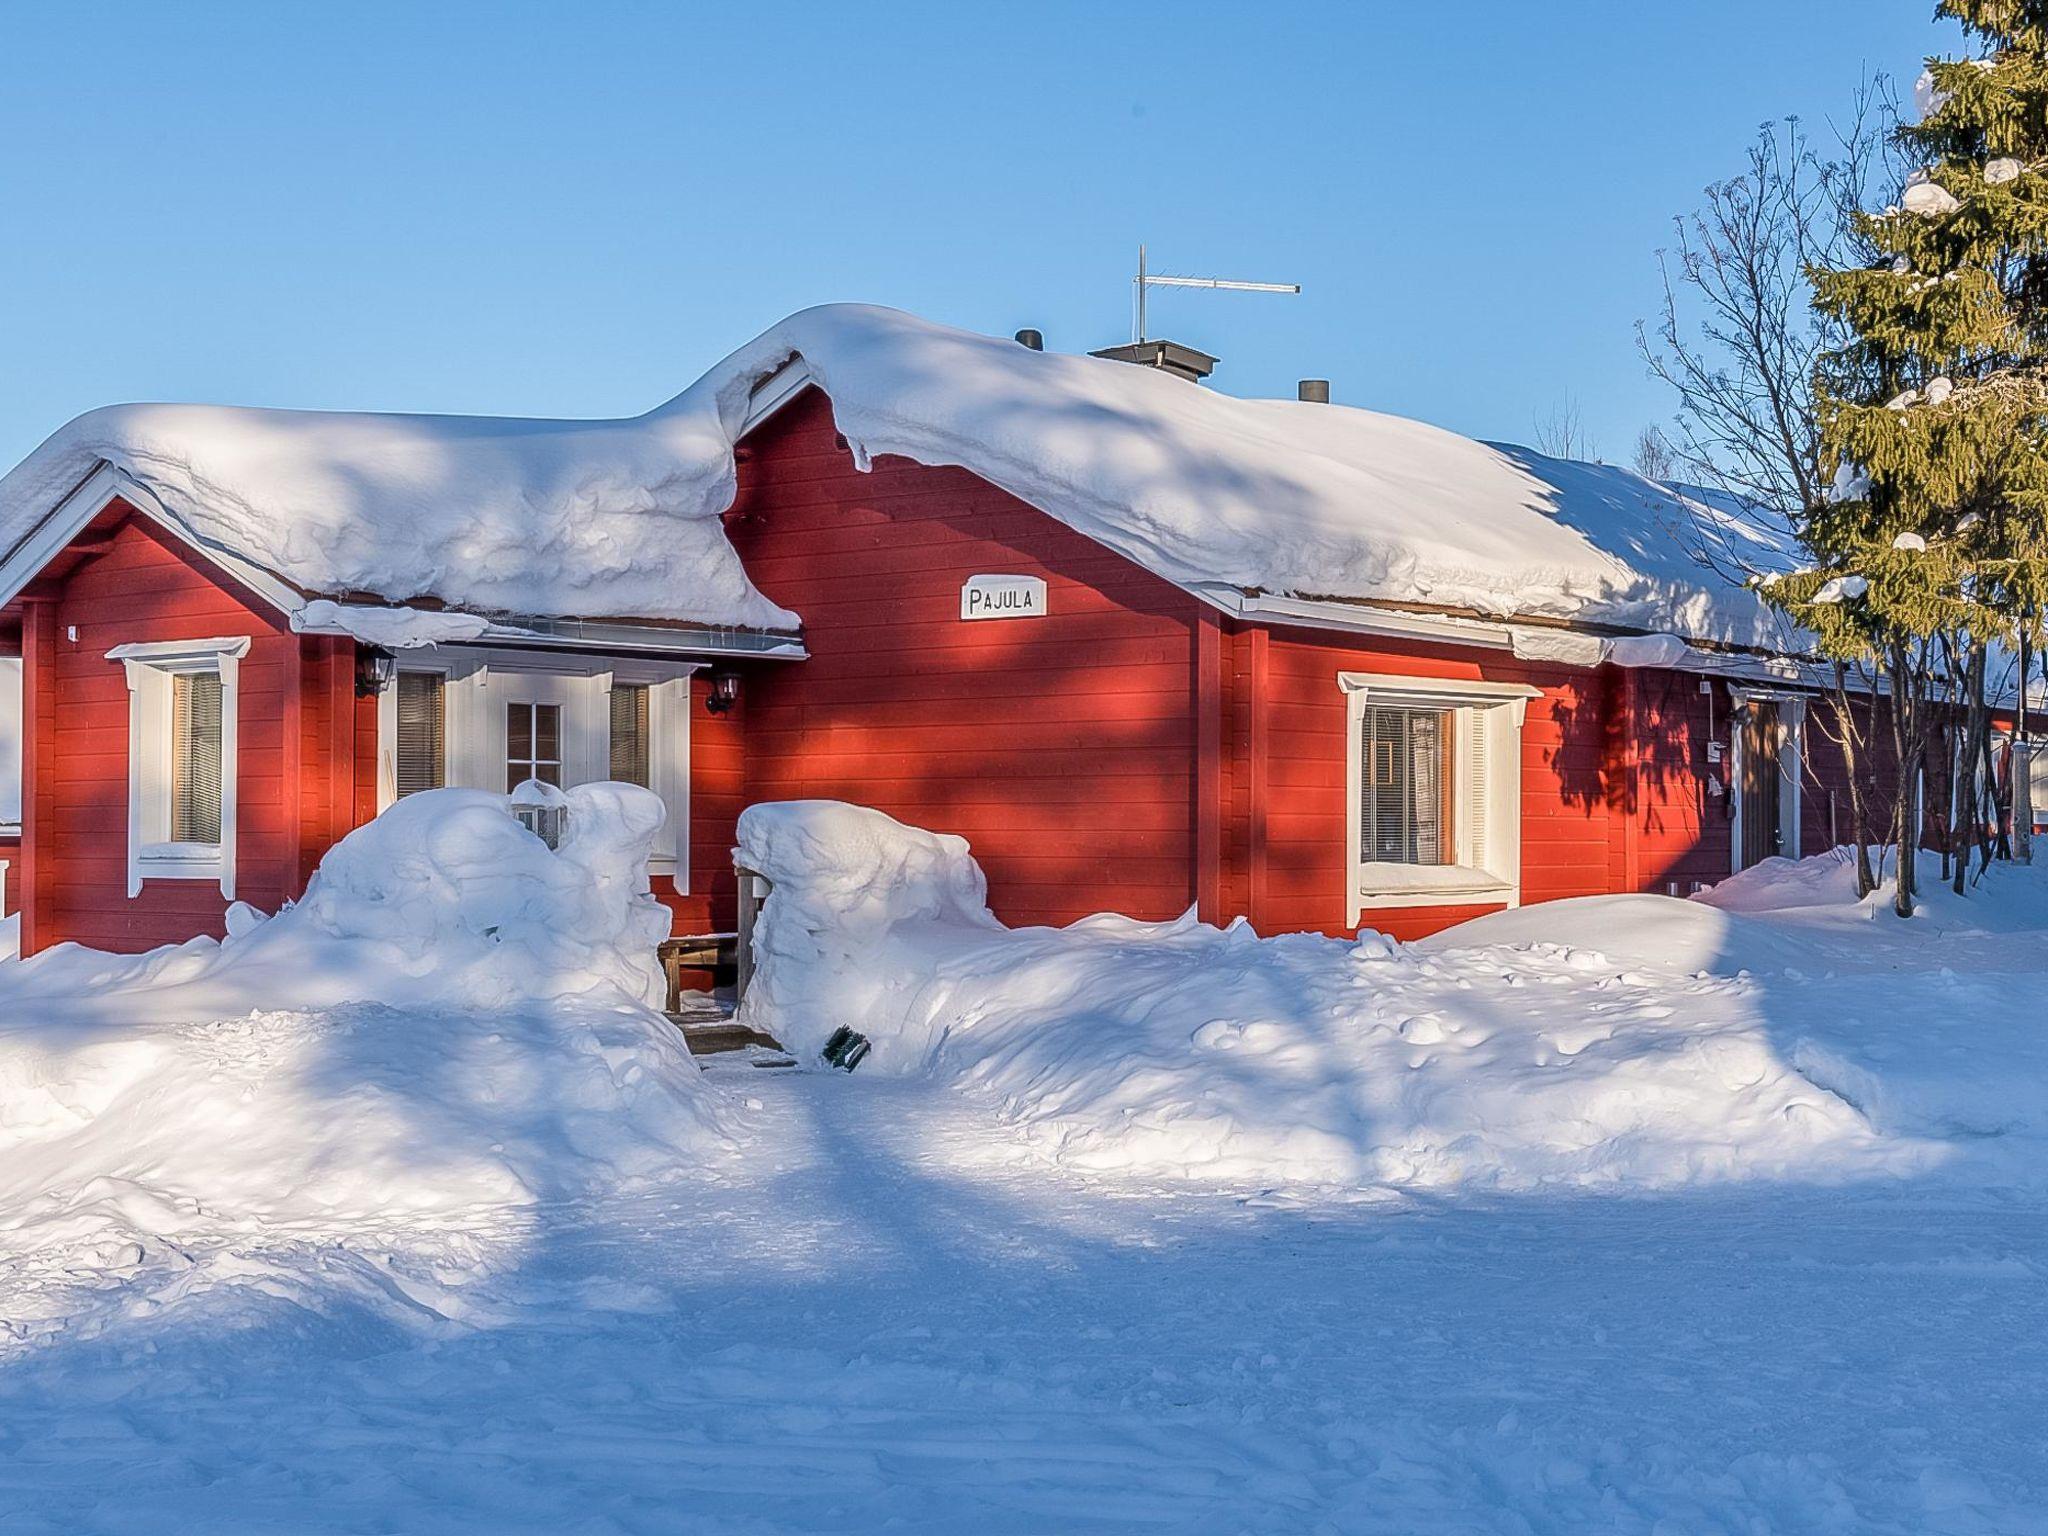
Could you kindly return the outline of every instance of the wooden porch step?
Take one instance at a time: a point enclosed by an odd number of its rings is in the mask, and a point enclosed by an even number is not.
[[[742,1051],[754,1046],[776,1051],[784,1050],[779,1042],[764,1032],[739,1024],[728,1013],[707,1009],[672,1011],[668,1016],[681,1031],[689,1049],[694,1057]]]
[[[752,1045],[781,1051],[781,1044],[766,1033],[728,1021],[722,1024],[709,1024],[686,1027],[684,1033],[686,1042],[694,1054],[716,1054],[743,1050]]]

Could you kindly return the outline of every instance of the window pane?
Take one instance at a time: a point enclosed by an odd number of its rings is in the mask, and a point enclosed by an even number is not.
[[[550,704],[534,705],[535,729],[535,748],[532,756],[538,762],[560,762],[559,706]]]
[[[443,678],[435,674],[400,672],[396,686],[397,733],[396,754],[396,794],[401,798],[420,791],[443,788],[445,783],[445,698]]]
[[[1361,713],[1361,860],[1435,866],[1446,863],[1449,843],[1447,755],[1451,736],[1448,711],[1369,707]]]
[[[609,774],[610,780],[649,787],[649,689],[644,685],[619,685],[611,690],[610,759]]]
[[[170,835],[173,842],[218,845],[221,835],[221,749],[222,705],[221,679],[217,672],[173,674],[172,681],[172,786]]]
[[[508,760],[517,763],[530,763],[533,757],[533,705],[522,703],[511,703],[507,707]]]

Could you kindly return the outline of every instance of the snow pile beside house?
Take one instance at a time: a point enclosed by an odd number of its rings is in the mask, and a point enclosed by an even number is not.
[[[1800,1072],[1764,1023],[1741,1005],[1742,980],[1639,969],[1572,945],[1406,948],[1371,933],[1354,943],[1305,935],[1262,940],[1249,930],[1096,916],[1062,929],[1003,929],[982,905],[980,878],[963,845],[848,806],[753,806],[740,823],[741,862],[775,881],[760,924],[748,1018],[808,1053],[840,1023],[875,1041],[861,1072],[930,1073],[992,1095],[1029,1141],[1072,1167],[1251,1186],[1657,1187],[1749,1178],[1840,1178],[1921,1166],[1928,1149],[1879,1136],[1859,1111]]]
[[[0,483],[0,552],[12,547],[103,460],[132,477],[160,515],[315,594],[372,593],[399,604],[419,597],[503,615],[633,616],[785,629],[798,621],[752,586],[718,522],[736,495],[735,448],[765,384],[794,359],[830,397],[836,423],[862,468],[883,454],[966,468],[1173,582],[1283,595],[1428,603],[1495,614],[1565,618],[1776,648],[1795,638],[1753,592],[1712,572],[1784,569],[1793,551],[1711,496],[1659,486],[1618,467],[1558,460],[1376,412],[1339,406],[1239,399],[1141,366],[1037,351],[878,307],[837,303],[793,314],[716,365],[679,397],[637,419],[581,422],[133,405],[96,410],[63,427]]]
[[[769,879],[774,889],[753,930],[754,971],[747,998],[748,1017],[772,1021],[772,1034],[786,1046],[813,1058],[839,1026],[873,1018],[908,1020],[931,969],[953,951],[1007,932],[987,909],[985,880],[964,839],[913,828],[867,808],[827,800],[752,805],[741,814],[738,864]],[[930,1042],[899,1039],[892,1044],[921,1055]]]
[[[62,947],[8,968],[0,1004],[0,1259],[36,1266],[168,1264],[183,1274],[201,1248],[356,1236],[375,1245],[443,1248],[457,1231],[517,1232],[533,1207],[666,1176],[726,1144],[713,1103],[673,1028],[646,1004],[665,916],[643,889],[648,843],[663,814],[658,799],[632,786],[598,785],[572,792],[568,835],[554,854],[507,815],[502,798],[458,789],[411,796],[331,850],[301,903],[269,918],[238,907],[225,942],[201,940],[133,957]]]
[[[230,910],[226,941],[201,938],[138,956],[111,955],[64,944],[23,964],[11,975],[0,1019],[20,1018],[59,1005],[68,1017],[121,1022],[219,1017],[255,1008],[319,1008],[346,1003],[486,1009],[583,995],[605,1002],[643,1004],[659,999],[661,978],[654,953],[671,920],[645,888],[646,850],[666,815],[659,797],[629,784],[592,784],[569,790],[567,833],[553,852],[507,814],[505,797],[478,790],[450,789],[409,796],[330,850],[300,902],[269,918],[242,904]]]

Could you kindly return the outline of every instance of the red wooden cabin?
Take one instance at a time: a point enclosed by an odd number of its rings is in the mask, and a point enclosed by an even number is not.
[[[233,517],[208,515],[206,475],[163,476],[112,427],[60,434],[0,487],[0,760],[18,743],[19,772],[0,771],[0,854],[25,953],[65,940],[126,951],[221,931],[231,901],[270,908],[299,894],[326,848],[395,797],[430,785],[631,777],[664,793],[674,822],[650,876],[684,934],[733,925],[733,823],[748,802],[803,797],[843,798],[970,840],[1006,922],[1061,923],[1103,909],[1146,918],[1247,916],[1260,931],[1423,933],[1507,905],[1613,891],[1689,892],[1763,856],[1821,850],[1847,833],[1837,761],[1801,718],[1818,676],[1768,649],[1569,615],[1483,611],[1415,596],[1333,596],[1191,580],[995,483],[996,471],[850,447],[831,369],[773,334],[713,377],[728,438],[714,522],[769,622],[736,623],[730,593],[696,622],[687,590],[661,616],[599,572],[547,608],[449,600],[460,572],[350,569],[318,585],[248,483],[236,485]],[[1140,389],[1130,363],[1066,358],[1095,389]],[[1143,400],[1206,386],[1150,374]],[[1621,471],[1572,466],[1642,495],[1659,493]],[[247,413],[298,431],[292,413]]]

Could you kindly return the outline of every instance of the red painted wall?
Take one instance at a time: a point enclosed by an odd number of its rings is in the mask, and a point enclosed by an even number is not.
[[[774,600],[804,615],[809,661],[753,670],[745,685],[745,801],[833,797],[873,806],[910,823],[967,837],[988,876],[995,909],[1013,924],[1062,922],[1103,909],[1156,920],[1183,912],[1193,897],[1195,599],[965,471],[885,458],[862,474],[836,439],[827,402],[813,391],[763,426],[746,445],[729,532],[754,582]],[[1036,574],[1049,585],[1045,619],[962,623],[960,586],[975,573]]]
[[[1261,932],[1301,930],[1346,933],[1348,916],[1347,700],[1336,679],[1345,671],[1522,683],[1544,690],[1527,708],[1522,738],[1522,892],[1525,903],[1609,890],[1609,814],[1606,791],[1604,679],[1598,674],[1522,662],[1500,652],[1339,635],[1318,630],[1277,628],[1236,634],[1227,715],[1230,730],[1225,847],[1225,917],[1244,911]],[[1491,910],[1496,906],[1367,910],[1361,923],[1402,938],[1417,937]]]
[[[758,586],[804,617],[809,661],[752,664],[733,713],[711,716],[700,677],[689,708],[692,770],[687,890],[656,881],[681,933],[732,928],[734,824],[746,803],[789,798],[843,798],[969,840],[989,877],[994,908],[1009,923],[1060,923],[1102,909],[1167,919],[1195,902],[1212,922],[1247,914],[1261,931],[1347,931],[1347,710],[1337,673],[1375,671],[1534,684],[1523,735],[1522,885],[1525,902],[1616,890],[1685,890],[1729,871],[1728,798],[1707,793],[1706,740],[1727,741],[1732,702],[1723,683],[1703,695],[1696,676],[1531,664],[1494,651],[1239,624],[967,472],[885,458],[863,475],[836,436],[825,398],[811,392],[745,444],[728,531]],[[67,939],[124,951],[220,930],[224,901],[212,883],[151,881],[133,901],[126,895],[127,689],[107,650],[124,642],[249,634],[253,646],[241,665],[238,896],[267,909],[298,893],[331,843],[375,813],[376,701],[355,698],[352,642],[293,636],[264,602],[125,508],[96,527],[20,605],[29,725],[23,796],[32,831],[9,873],[9,903],[27,905],[26,947]],[[975,573],[1036,574],[1048,583],[1048,618],[973,624],[959,619],[960,585]],[[1844,783],[1838,751],[1810,725],[1804,851],[1828,844],[1828,795]],[[1412,938],[1488,908],[1369,910],[1365,924]]]
[[[39,771],[30,835],[38,865],[35,945],[67,940],[127,952],[221,930],[226,902],[213,882],[151,880],[133,900],[127,895],[126,866],[129,697],[122,664],[106,660],[106,652],[122,643],[246,635],[253,641],[239,673],[238,897],[270,909],[294,893],[306,831],[298,772],[305,753],[300,692],[301,645],[272,610],[140,518],[132,516],[95,536],[111,546],[41,592],[47,675],[36,680],[32,732]]]

